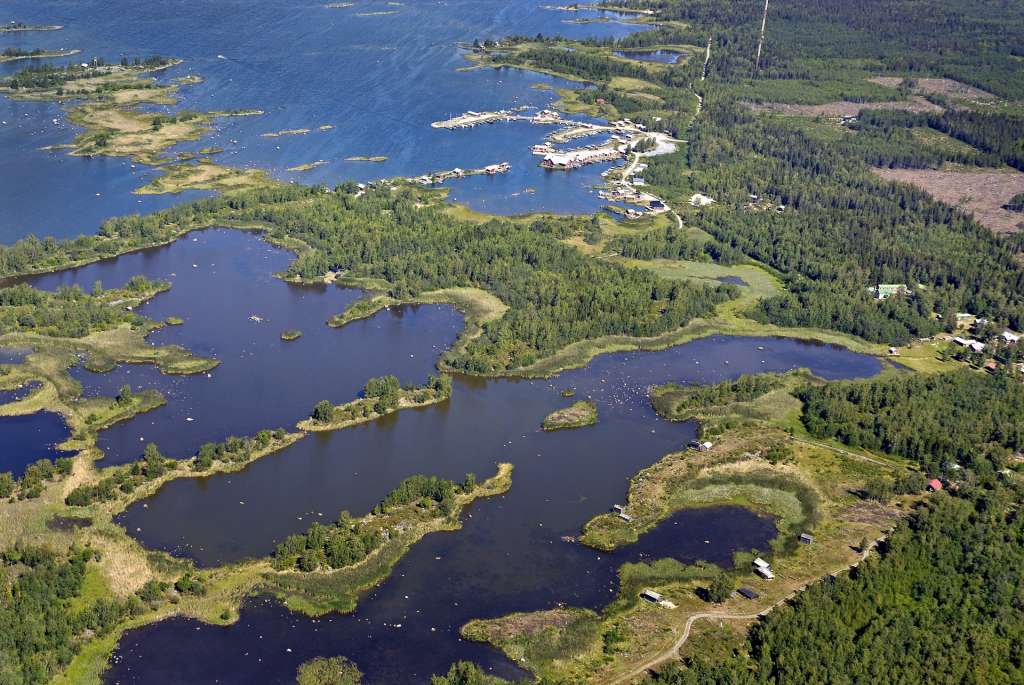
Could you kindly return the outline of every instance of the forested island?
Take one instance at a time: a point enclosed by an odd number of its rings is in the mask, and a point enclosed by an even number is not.
[[[29,59],[40,59],[71,56],[79,53],[81,51],[76,49],[52,50],[37,49],[27,50],[16,48],[6,48],[0,54],[0,63],[18,60]]]
[[[887,360],[877,377],[830,382],[804,371],[744,375],[701,385],[673,384],[670,371],[647,391],[658,420],[696,423],[696,436],[631,476],[621,501],[564,539],[605,553],[625,547],[685,510],[737,505],[771,521],[776,536],[760,548],[736,550],[731,565],[652,558],[620,565],[610,603],[592,610],[560,601],[540,610],[479,618],[460,627],[462,638],[492,644],[544,684],[594,683],[1019,682],[1023,633],[1020,499],[1024,494],[1024,380],[1019,332],[1024,326],[1024,232],[945,197],[926,174],[952,174],[954,187],[978,173],[1024,173],[1024,78],[1018,47],[1024,34],[1024,8],[988,0],[966,5],[951,0],[850,2],[622,0],[598,8],[632,13],[647,28],[623,37],[572,41],[543,34],[466,42],[473,68],[520,68],[569,79],[588,87],[559,93],[561,107],[671,136],[684,144],[670,154],[648,155],[647,145],[625,151],[626,185],[639,185],[664,206],[660,214],[620,221],[607,216],[489,216],[447,203],[443,193],[400,180],[306,186],[276,182],[257,169],[234,168],[203,158],[171,158],[170,146],[208,135],[217,117],[256,113],[164,111],[195,78],[156,79],[179,60],[155,57],[28,67],[3,80],[1,90],[14,99],[60,102],[80,131],[71,154],[124,157],[162,170],[141,193],[206,188],[219,194],[151,213],[110,218],[95,233],[64,241],[33,236],[0,248],[0,347],[30,350],[22,359],[0,365],[0,390],[35,384],[32,392],[0,406],[4,417],[52,410],[68,424],[67,457],[30,464],[21,478],[0,473],[0,678],[19,683],[96,682],[125,630],[177,615],[230,625],[246,597],[263,593],[308,616],[351,611],[427,533],[457,530],[465,506],[509,491],[513,464],[501,462],[490,479],[407,476],[362,517],[344,511],[280,540],[272,554],[210,569],[141,546],[113,518],[173,480],[237,471],[316,432],[342,430],[452,398],[452,375],[547,377],[611,351],[658,349],[718,333],[795,337],[842,345]],[[110,396],[85,396],[69,369],[104,372],[126,363],[156,364],[164,373],[206,373],[219,362],[145,337],[189,314],[152,320],[133,310],[172,286],[136,275],[119,288],[40,290],[17,280],[165,244],[210,225],[256,231],[296,255],[281,277],[293,283],[361,287],[367,293],[323,323],[339,328],[397,305],[444,302],[464,313],[465,327],[426,381],[403,385],[393,374],[369,378],[359,395],[319,401],[293,431],[272,428],[204,444],[192,454],[170,455],[145,440],[131,464],[105,466],[98,440],[101,430],[168,402],[160,392],[125,386]],[[324,655],[299,666],[298,683],[361,682],[360,665],[341,655]],[[588,398],[532,421],[536,431],[593,425],[598,402]],[[466,661],[432,677],[433,685],[497,685],[503,681]],[[617,54],[665,49],[685,55],[674,62],[640,61]],[[981,198],[988,207],[1019,215],[1021,194]],[[61,28],[11,23],[0,32]],[[312,129],[282,129],[264,137],[306,135]],[[9,58],[55,56],[10,48]],[[279,340],[296,342],[303,332],[286,328]]]

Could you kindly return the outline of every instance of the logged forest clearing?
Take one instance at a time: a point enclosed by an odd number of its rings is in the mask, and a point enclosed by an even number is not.
[[[1011,233],[1020,231],[1024,222],[1024,214],[1006,208],[1012,198],[1024,192],[1024,172],[1011,169],[995,171],[983,171],[975,169],[873,169],[874,173],[885,180],[911,184],[922,189],[937,200],[959,208],[981,224],[997,233]]]

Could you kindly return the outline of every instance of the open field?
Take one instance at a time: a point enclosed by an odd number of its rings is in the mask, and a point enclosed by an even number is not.
[[[1010,169],[985,171],[947,168],[939,170],[919,169],[876,169],[872,171],[878,176],[886,180],[911,184],[924,190],[938,200],[959,207],[965,212],[972,215],[978,222],[997,233],[1017,232],[1024,221],[1024,214],[1003,209],[1004,205],[1016,194],[1024,192],[1024,173]]]
[[[132,191],[139,195],[179,193],[189,189],[214,190],[224,192],[244,190],[260,187],[267,187],[280,183],[270,178],[262,169],[246,169],[224,166],[201,158],[198,163],[184,163],[162,167],[164,174],[157,177],[148,184]]]
[[[741,311],[760,299],[783,293],[783,287],[779,279],[763,267],[755,264],[744,264],[725,266],[712,262],[700,262],[676,260],[658,259],[648,261],[617,258],[613,260],[629,266],[647,269],[665,278],[689,280],[715,286],[725,281],[718,280],[740,278],[744,284],[737,284],[741,291],[740,297],[732,301],[719,306],[718,313]]]

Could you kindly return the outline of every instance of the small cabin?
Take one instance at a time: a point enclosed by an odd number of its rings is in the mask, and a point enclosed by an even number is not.
[[[747,587],[742,587],[738,589],[738,593],[742,596],[749,600],[753,600],[758,598],[759,594],[751,588]]]
[[[640,593],[640,597],[654,603],[659,603],[663,600],[663,596],[659,593],[649,588],[644,590]]]
[[[801,544],[809,545],[813,543],[813,536],[809,534],[805,533],[801,533],[798,539]]]
[[[766,561],[759,557],[753,560],[754,567],[759,568],[770,568],[770,564]]]
[[[626,522],[630,522],[632,521],[632,517],[624,512],[620,512],[618,515],[619,518]]]
[[[612,508],[613,511],[618,514],[622,514],[625,513],[625,505],[618,504],[614,504]]]
[[[927,491],[932,492],[941,491],[943,488],[943,484],[937,479],[930,479],[927,484]]]

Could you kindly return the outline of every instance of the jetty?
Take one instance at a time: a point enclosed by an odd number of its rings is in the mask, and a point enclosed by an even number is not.
[[[489,165],[482,168],[474,169],[462,169],[457,167],[451,170],[434,172],[422,175],[417,177],[404,179],[409,182],[416,183],[422,185],[432,185],[439,184],[451,179],[462,178],[477,175],[495,175],[508,172],[511,168],[511,164],[508,161]]]
[[[500,121],[510,121],[523,118],[518,113],[524,111],[525,107],[515,109],[483,112],[468,111],[460,115],[441,121],[431,122],[431,128],[456,129],[471,128],[483,124],[490,124]]]

